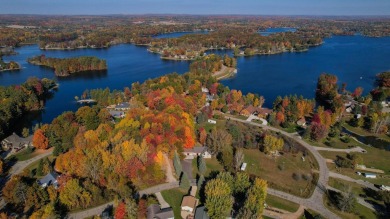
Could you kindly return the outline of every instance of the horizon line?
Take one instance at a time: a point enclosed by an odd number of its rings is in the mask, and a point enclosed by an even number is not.
[[[32,16],[173,16],[171,15],[178,16],[249,16],[257,16],[259,17],[264,16],[268,16],[291,17],[390,17],[390,14],[386,15],[377,15],[371,14],[363,15],[365,14],[357,15],[359,14],[353,15],[341,15],[333,14],[335,15],[327,14],[318,15],[310,14],[289,14],[291,15],[285,14],[233,14],[218,14],[220,13],[212,14],[199,14],[193,13],[195,14],[179,13],[138,13],[140,14],[134,13],[135,14],[127,13],[121,13],[99,14],[60,14],[62,13],[54,14],[44,14],[30,13],[32,14],[26,13],[0,13],[0,16],[6,15],[23,16],[27,16],[25,15]]]

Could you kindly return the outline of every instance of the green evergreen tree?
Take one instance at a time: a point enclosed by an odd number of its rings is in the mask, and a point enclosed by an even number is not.
[[[202,156],[198,156],[197,161],[198,159],[198,169],[201,175],[204,175],[207,169],[207,168],[204,158]]]
[[[43,169],[44,163],[42,158],[39,162],[38,166],[36,170],[36,175],[38,176],[42,176],[43,174]]]
[[[173,162],[176,174],[179,179],[180,177],[182,172],[182,168],[181,164],[180,159],[176,151],[175,152]]]
[[[180,187],[183,189],[187,189],[185,190],[189,189],[190,185],[190,184],[187,174],[184,172],[183,171],[180,181]]]

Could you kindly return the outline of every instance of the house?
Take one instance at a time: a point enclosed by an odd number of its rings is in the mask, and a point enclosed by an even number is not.
[[[355,117],[357,119],[361,118],[362,115],[360,114],[356,114]]]
[[[196,207],[198,203],[198,201],[194,196],[188,195],[189,196],[184,196],[182,201],[181,208],[181,214],[182,218],[188,219],[189,218],[193,218],[194,216]]]
[[[32,135],[26,138],[21,137],[19,136],[15,133],[14,133],[10,136],[9,136],[3,140],[2,140],[1,144],[3,149],[6,150],[11,150],[15,152],[16,152],[24,148],[26,148],[30,146],[34,146],[32,144]]]
[[[251,105],[248,106],[242,110],[241,110],[240,114],[244,116],[249,116],[253,114],[254,115],[258,115],[258,109],[260,109]]]
[[[209,217],[206,210],[204,206],[200,206],[202,207],[197,207],[196,211],[195,212],[195,219],[209,219]]]
[[[346,112],[351,113],[352,112],[352,108],[351,107],[347,107],[346,110]]]
[[[120,111],[125,111],[130,109],[131,107],[130,103],[126,102],[121,102],[123,103],[117,104],[114,108],[115,110]]]
[[[214,121],[216,120],[208,119],[208,123],[212,124],[216,124],[218,122]]]
[[[376,178],[376,174],[368,173],[363,173],[363,175],[367,178]]]
[[[58,184],[57,180],[59,176],[58,175],[56,172],[52,172],[48,174],[42,178],[43,179],[38,180],[38,184],[43,188],[44,188],[48,186],[52,185],[56,188],[58,188]]]
[[[109,110],[109,114],[114,118],[124,118],[126,115],[123,111],[111,110]]]
[[[147,219],[174,219],[174,214],[172,208],[170,208],[160,209],[159,205],[155,204],[151,204],[147,209]]]
[[[306,127],[306,120],[304,117],[300,119],[296,122],[297,124],[298,125],[302,127]]]
[[[258,108],[257,113],[258,111],[258,116],[265,117],[266,117],[270,114],[272,113],[272,109],[266,108]]]
[[[203,93],[207,93],[208,94],[209,93],[209,89],[204,87],[201,88],[201,89]]]
[[[247,163],[243,163],[241,166],[241,171],[245,171],[246,167],[247,167]]]
[[[184,155],[186,156],[185,159],[193,159],[198,156],[201,156],[206,159],[211,158],[211,154],[208,149],[209,148],[205,146],[199,147],[201,146],[197,146],[190,149],[185,148],[183,152]]]

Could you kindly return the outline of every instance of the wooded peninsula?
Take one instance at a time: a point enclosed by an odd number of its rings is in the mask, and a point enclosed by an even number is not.
[[[107,70],[107,65],[105,60],[102,60],[96,57],[85,56],[81,57],[73,58],[55,58],[47,57],[44,55],[39,55],[41,56],[36,56],[28,59],[27,61],[32,64],[45,66],[54,69],[56,76],[68,76],[74,73],[86,71],[96,71]]]
[[[0,57],[0,72],[3,71],[16,70],[20,69],[20,65],[17,62],[13,61],[8,62],[4,62],[1,56]]]

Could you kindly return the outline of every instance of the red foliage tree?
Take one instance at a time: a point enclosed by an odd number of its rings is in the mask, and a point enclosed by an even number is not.
[[[126,207],[125,203],[122,202],[120,203],[119,204],[115,210],[115,211],[114,215],[115,219],[124,219],[126,215]]]
[[[322,124],[313,122],[311,126],[311,137],[312,139],[317,141],[323,138],[327,135],[328,130],[326,126]]]
[[[138,214],[137,218],[143,219],[146,218],[147,210],[147,201],[144,199],[140,199],[139,203],[138,204]]]

